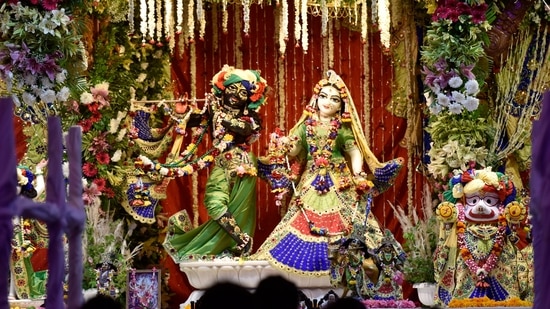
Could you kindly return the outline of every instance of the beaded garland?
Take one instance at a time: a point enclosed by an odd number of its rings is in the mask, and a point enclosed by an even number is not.
[[[474,255],[469,248],[465,233],[466,228],[464,206],[461,204],[457,204],[458,212],[457,230],[460,253],[464,261],[473,275],[477,276],[477,281],[476,286],[482,288],[487,288],[490,286],[486,279],[488,275],[496,265],[503,248],[503,243],[507,225],[506,219],[503,213],[503,208],[499,207],[498,228],[493,245],[490,253],[481,265],[483,258],[474,258]]]

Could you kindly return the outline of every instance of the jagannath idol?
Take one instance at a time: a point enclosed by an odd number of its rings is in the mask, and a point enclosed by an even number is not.
[[[447,305],[454,299],[460,300],[486,297],[497,302],[516,298],[533,301],[533,254],[529,230],[527,205],[522,201],[518,201],[515,186],[507,175],[487,169],[478,170],[472,169],[458,173],[449,181],[449,188],[444,194],[444,202],[438,205],[436,213],[440,227],[438,245],[434,256],[435,276],[437,285],[436,302],[441,305]]]

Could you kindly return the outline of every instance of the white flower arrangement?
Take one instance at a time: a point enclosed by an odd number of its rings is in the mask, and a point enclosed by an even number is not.
[[[6,83],[7,94],[12,96],[18,109],[17,114],[22,116],[23,120],[35,123],[39,121],[51,112],[57,110],[56,103],[61,103],[67,100],[69,96],[69,91],[64,85],[68,74],[67,70],[63,67],[64,63],[71,63],[70,59],[84,54],[84,48],[79,43],[80,36],[72,29],[72,18],[66,14],[65,10],[53,7],[46,9],[39,6],[27,5],[18,2],[9,4],[5,3],[0,6],[0,31],[3,43],[0,47],[0,76]]]
[[[465,110],[469,112],[476,111],[479,105],[479,100],[476,96],[479,91],[479,84],[475,78],[469,79],[464,83],[462,78],[457,75],[449,78],[448,81],[434,80],[430,87],[430,92],[425,93],[425,95],[430,113],[436,115],[447,109],[451,114],[460,114]],[[445,86],[441,87],[440,83]]]
[[[453,170],[458,169],[465,171],[471,162],[475,162],[483,166],[485,165],[488,154],[488,149],[485,147],[477,147],[460,144],[457,140],[448,141],[448,142],[441,147],[437,148],[432,146],[428,153],[431,159],[431,160],[427,167],[430,174],[434,176],[435,178],[446,179]]]

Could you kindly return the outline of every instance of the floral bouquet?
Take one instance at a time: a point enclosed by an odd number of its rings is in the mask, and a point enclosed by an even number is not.
[[[42,122],[50,115],[56,113],[56,102],[65,102],[69,97],[70,93],[69,88],[65,86],[69,73],[69,65],[73,66],[77,63],[84,63],[74,59],[79,57],[81,61],[84,57],[84,46],[79,42],[80,37],[74,29],[72,18],[66,14],[65,9],[59,7],[56,0],[47,1],[15,2],[3,3],[0,9],[0,30],[2,41],[0,45],[0,77],[5,81],[8,94],[13,95],[13,99],[17,107],[16,112],[22,119],[33,123]]]
[[[482,73],[477,76],[473,72],[476,65],[481,58],[485,57],[484,46],[487,36],[486,31],[491,27],[486,19],[487,4],[469,5],[465,2],[451,0],[442,5],[438,6],[432,17],[432,23],[429,27],[425,39],[425,44],[421,53],[423,65],[424,84],[430,89],[426,95],[429,109],[432,114],[438,114],[445,109],[454,114],[461,114],[464,110],[472,112],[478,108],[479,102],[476,96],[485,77]]]

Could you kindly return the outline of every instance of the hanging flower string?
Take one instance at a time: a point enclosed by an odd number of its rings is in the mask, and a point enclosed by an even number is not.
[[[481,261],[477,261],[474,258],[472,253],[468,247],[465,232],[466,227],[464,205],[457,203],[458,213],[457,231],[458,237],[458,242],[461,256],[472,274],[478,277],[476,285],[477,287],[488,288],[489,284],[485,279],[495,266],[503,249],[503,243],[507,226],[507,224],[502,207],[499,209],[498,228],[494,239],[494,243],[489,255],[481,265]]]

